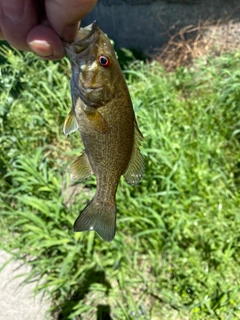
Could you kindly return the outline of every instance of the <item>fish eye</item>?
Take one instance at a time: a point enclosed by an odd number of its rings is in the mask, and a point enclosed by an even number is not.
[[[98,58],[98,60],[101,66],[105,67],[109,67],[110,65],[110,60],[107,56],[103,55],[100,55]]]

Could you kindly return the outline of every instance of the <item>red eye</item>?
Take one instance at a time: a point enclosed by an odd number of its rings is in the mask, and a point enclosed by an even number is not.
[[[109,67],[110,65],[110,60],[107,56],[103,55],[100,55],[98,59],[99,62],[101,66],[105,67]]]

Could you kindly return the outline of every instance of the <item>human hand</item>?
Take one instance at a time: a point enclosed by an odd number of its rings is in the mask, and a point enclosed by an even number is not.
[[[73,41],[76,35],[79,25],[79,21],[91,11],[98,0],[0,0],[0,40],[6,40],[12,46],[20,50],[27,51],[32,51],[44,58],[50,60],[62,58],[65,54],[62,40],[69,42]]]

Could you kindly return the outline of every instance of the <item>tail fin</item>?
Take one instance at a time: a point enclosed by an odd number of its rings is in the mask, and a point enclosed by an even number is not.
[[[109,242],[113,240],[115,235],[116,225],[116,205],[114,201],[114,203],[104,202],[97,202],[94,197],[88,204],[76,220],[74,224],[73,230],[79,232],[77,231],[95,230],[104,240]]]

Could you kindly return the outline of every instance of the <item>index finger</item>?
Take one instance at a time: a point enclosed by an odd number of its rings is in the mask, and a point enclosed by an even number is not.
[[[46,0],[45,7],[47,18],[51,26],[60,37],[64,40],[69,42],[74,40],[79,26],[79,22],[83,17],[87,15],[96,4],[97,0]]]

